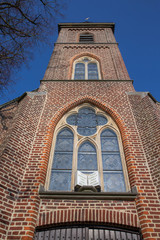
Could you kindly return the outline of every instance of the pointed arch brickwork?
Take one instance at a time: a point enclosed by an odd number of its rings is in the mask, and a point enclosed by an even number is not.
[[[85,103],[89,103],[94,105],[106,112],[113,118],[119,128],[121,134],[124,151],[127,163],[128,159],[132,159],[132,156],[130,155],[130,151],[127,139],[127,134],[125,128],[125,126],[121,118],[115,110],[111,107],[106,104],[101,100],[93,97],[87,96],[82,96],[84,97],[80,97],[76,100],[70,102],[66,104],[58,111],[57,111],[56,115],[52,118],[48,127],[48,144],[49,144],[48,148],[50,149],[51,147],[51,143],[53,138],[54,130],[56,126],[59,121],[64,115],[66,113],[70,110],[79,105]],[[128,166],[128,168],[129,173],[132,175],[132,180],[134,183],[134,177],[132,173],[132,165]],[[47,172],[46,165],[46,163],[44,167],[45,168]],[[131,182],[131,187],[134,186]],[[46,157],[46,158],[48,162],[48,157]],[[41,183],[44,184],[44,182]]]
[[[73,68],[73,62],[79,58],[86,56],[87,58],[87,56],[97,60],[99,64],[100,68],[100,73],[103,80],[102,67],[102,66],[100,58],[96,55],[89,52],[83,52],[79,54],[77,54],[73,57],[70,59],[70,66],[69,70],[68,79],[71,79]]]

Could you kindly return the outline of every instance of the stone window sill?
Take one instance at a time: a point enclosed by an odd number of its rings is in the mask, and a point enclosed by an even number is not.
[[[138,194],[136,186],[132,187],[131,191],[127,192],[92,192],[88,191],[80,192],[73,192],[61,191],[57,191],[45,190],[43,186],[41,185],[40,184],[39,195],[41,199],[74,199],[93,200],[131,200],[135,200]]]

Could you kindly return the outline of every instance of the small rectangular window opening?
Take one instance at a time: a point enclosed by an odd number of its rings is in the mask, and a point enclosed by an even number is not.
[[[94,42],[93,37],[93,35],[91,34],[81,34],[79,40],[79,42],[84,42],[82,43],[90,42]]]

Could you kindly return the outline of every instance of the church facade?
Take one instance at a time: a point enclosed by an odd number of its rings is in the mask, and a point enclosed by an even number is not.
[[[136,92],[133,86],[133,82],[129,76],[114,36],[114,23],[62,23],[58,25],[59,35],[43,79],[38,89],[34,91],[25,93],[20,97],[0,106],[1,126],[0,146],[1,160],[1,187],[0,239],[20,239],[24,240],[63,239],[99,239],[160,240],[160,137],[159,133],[160,127],[160,105],[149,92]]]

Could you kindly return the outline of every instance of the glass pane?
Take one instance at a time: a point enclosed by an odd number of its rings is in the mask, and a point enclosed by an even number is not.
[[[106,117],[99,115],[97,115],[97,122],[98,124],[96,125],[105,125],[108,121]]]
[[[78,114],[73,114],[68,117],[67,118],[67,123],[69,124],[78,126],[77,130],[79,134],[85,136],[89,136],[95,134],[97,130],[97,126],[99,125],[103,125],[107,123],[107,118],[103,116],[95,114],[95,110],[89,107],[86,107],[79,109]]]
[[[81,154],[80,152],[78,155],[78,170],[97,170],[97,158],[96,154],[92,154],[92,155],[89,153]]]
[[[89,63],[88,66],[88,80],[90,80],[94,79],[92,80],[96,79],[94,80],[99,79],[98,77],[98,73],[97,64],[95,63]]]
[[[102,153],[103,169],[104,170],[122,170],[122,166],[121,161],[120,154],[106,154]]]
[[[53,166],[54,169],[71,169],[72,167],[72,151],[71,153],[65,152],[61,153],[63,152],[58,152],[60,153],[55,153],[54,157]]]
[[[85,126],[90,127],[96,127],[97,125],[96,117],[95,113],[87,113],[89,114],[81,113],[82,114],[78,113],[78,116],[77,123],[79,127],[87,127]]]
[[[56,145],[55,150],[56,151],[63,151],[61,152],[66,151],[64,152],[68,151],[72,151],[73,147],[73,138],[61,138],[57,137]]]
[[[78,153],[78,170],[97,170],[97,157],[96,150],[94,146],[94,145],[87,141],[83,143],[80,147]]]
[[[84,136],[89,136],[94,134],[95,132],[96,134],[97,128],[96,129],[97,124],[95,112],[92,108],[83,108],[79,110],[77,119],[77,123],[78,127],[77,129],[78,133]]]
[[[56,141],[54,157],[53,161],[51,177],[50,182],[50,190],[70,190],[71,176],[72,163],[73,153],[73,134],[71,130],[67,128],[65,128],[61,130],[57,136],[57,140]],[[61,169],[70,169],[70,171],[64,171]]]
[[[71,187],[71,171],[54,171],[54,169],[51,173],[50,185],[49,190],[53,190],[57,191],[55,190],[65,191],[69,191]]]
[[[74,79],[76,80],[78,80],[81,79],[79,80],[83,79],[81,80],[85,79],[85,67],[84,63],[77,63],[75,66],[75,72]]]
[[[84,142],[79,148],[79,152],[89,152],[96,153],[96,150],[93,144],[88,141]]]
[[[110,137],[103,138],[105,137],[101,138],[101,143],[102,151],[107,151],[111,152],[112,151],[119,151],[119,148],[117,138],[111,138],[113,137],[108,138]]]
[[[104,190],[108,192],[123,192],[126,190],[125,187],[125,183],[123,173],[121,160],[118,142],[117,136],[116,136],[115,132],[110,129],[105,129],[101,134],[101,142],[102,156],[103,170],[104,186]],[[118,172],[113,172],[114,169],[114,171],[116,170]]]
[[[104,190],[107,192],[124,192],[126,191],[125,187],[124,176],[123,178],[123,173],[111,172],[103,172],[104,184]]]
[[[69,116],[69,118],[68,116],[66,120],[68,124],[73,125],[77,125],[77,114],[73,114]]]
[[[87,127],[81,128],[78,127],[77,130],[78,133],[83,136],[90,136],[96,133],[97,129],[95,128],[91,128]]]
[[[117,137],[114,131],[110,129],[106,129],[101,133],[101,137],[107,137],[105,136],[109,137],[112,136],[115,137],[113,136]]]
[[[59,137],[73,137],[73,134],[71,130],[67,128],[62,129],[59,133],[58,136]]]
[[[87,107],[89,108],[84,107],[86,108],[81,108],[78,113],[77,120],[78,130],[77,128],[78,133],[84,136],[89,136],[95,134],[97,130],[96,125],[97,127],[97,121],[95,111],[91,108]]]

